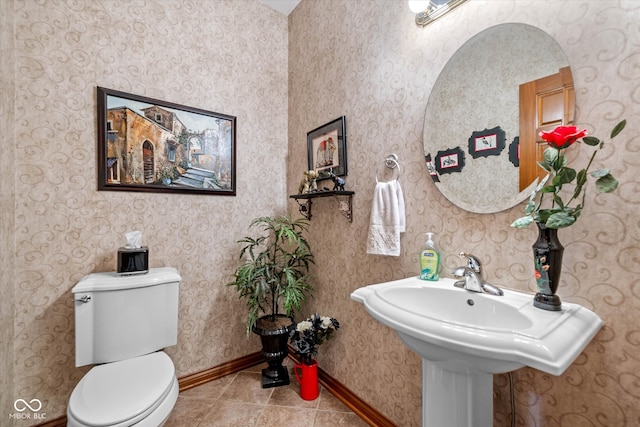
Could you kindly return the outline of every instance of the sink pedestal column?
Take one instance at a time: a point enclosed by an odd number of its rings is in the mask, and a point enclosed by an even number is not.
[[[491,427],[493,423],[493,375],[484,373],[476,374],[469,374],[442,369],[437,363],[422,359],[422,427]]]

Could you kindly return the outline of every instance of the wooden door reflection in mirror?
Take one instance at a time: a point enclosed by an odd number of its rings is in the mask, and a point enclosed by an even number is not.
[[[575,97],[571,71],[569,67],[563,67],[557,73],[520,85],[519,96],[520,162],[519,189],[523,190],[527,187],[537,178],[542,179],[546,174],[545,170],[538,166],[537,162],[542,160],[542,155],[547,145],[539,136],[540,131],[549,131],[558,126],[568,126],[574,123]]]

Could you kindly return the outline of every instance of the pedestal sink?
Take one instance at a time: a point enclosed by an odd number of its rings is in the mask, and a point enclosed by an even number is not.
[[[593,312],[579,305],[563,302],[561,311],[546,311],[533,307],[533,294],[504,289],[504,296],[475,293],[453,286],[454,280],[445,278],[434,283],[413,277],[362,287],[350,294],[352,299],[363,304],[368,312],[378,321],[392,328],[406,345],[422,357],[422,427],[491,427],[493,420],[493,374],[511,371],[524,366],[532,367],[554,375],[561,375],[582,351],[603,325],[602,320]]]

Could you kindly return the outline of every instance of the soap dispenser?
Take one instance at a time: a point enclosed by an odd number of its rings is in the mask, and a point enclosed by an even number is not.
[[[427,232],[427,240],[424,247],[420,253],[420,279],[424,280],[435,281],[439,280],[440,254],[433,240],[433,232]]]

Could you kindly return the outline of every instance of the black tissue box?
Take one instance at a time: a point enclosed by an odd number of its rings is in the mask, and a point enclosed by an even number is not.
[[[117,273],[122,276],[131,275],[144,274],[149,271],[148,252],[148,246],[143,246],[139,248],[132,248],[122,247],[118,249],[117,264]]]

